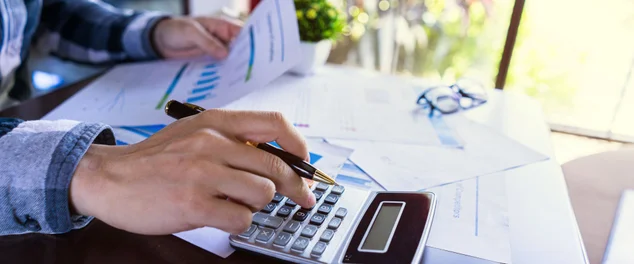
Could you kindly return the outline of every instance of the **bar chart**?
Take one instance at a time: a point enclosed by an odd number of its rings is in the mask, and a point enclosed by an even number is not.
[[[199,77],[195,83],[193,88],[189,92],[187,97],[186,102],[190,103],[194,103],[215,97],[213,91],[219,85],[220,75],[218,74],[219,64],[217,63],[210,63],[205,65],[200,72]]]

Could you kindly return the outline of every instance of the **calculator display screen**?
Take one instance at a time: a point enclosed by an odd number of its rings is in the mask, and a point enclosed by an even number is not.
[[[366,236],[360,248],[361,250],[374,251],[385,251],[389,244],[401,214],[404,203],[391,203],[382,203],[378,211],[375,216],[374,220],[366,234]]]

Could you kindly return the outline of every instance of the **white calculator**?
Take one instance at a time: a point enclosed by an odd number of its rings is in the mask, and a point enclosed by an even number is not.
[[[232,235],[230,239],[231,245],[237,248],[266,255],[286,261],[301,263],[420,263],[431,226],[436,202],[435,194],[428,192],[376,192],[341,186],[335,186],[319,183],[312,188],[318,203],[312,208],[301,208],[293,201],[279,194],[261,211],[253,214],[253,223],[247,231],[239,235]]]

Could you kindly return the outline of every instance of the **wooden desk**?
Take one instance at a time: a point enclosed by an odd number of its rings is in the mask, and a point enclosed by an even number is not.
[[[630,149],[597,154],[578,159],[564,164],[563,168],[572,205],[586,249],[590,263],[595,264],[601,263],[611,230],[619,200],[624,190],[629,189],[634,189],[634,178],[632,174],[634,170],[634,150]]]
[[[226,259],[217,256],[195,246],[172,235],[160,236],[146,236],[133,234],[113,228],[98,220],[94,220],[86,228],[59,235],[30,234],[15,236],[0,236],[0,254],[3,263],[180,263],[276,263],[272,259],[243,252],[236,252]],[[90,79],[55,91],[40,97],[29,100],[17,106],[12,107],[0,112],[0,117],[15,117],[27,120],[39,119],[92,81],[94,79]]]

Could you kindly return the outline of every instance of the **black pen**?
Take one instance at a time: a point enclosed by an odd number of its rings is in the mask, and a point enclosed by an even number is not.
[[[311,164],[296,156],[272,145],[268,143],[257,143],[247,142],[247,144],[258,148],[276,156],[283,160],[287,164],[301,177],[333,185],[338,185],[333,178],[327,175],[327,174],[311,165]],[[179,119],[198,114],[206,110],[205,109],[196,105],[188,103],[182,103],[174,100],[170,100],[165,107],[166,114],[176,119]]]

